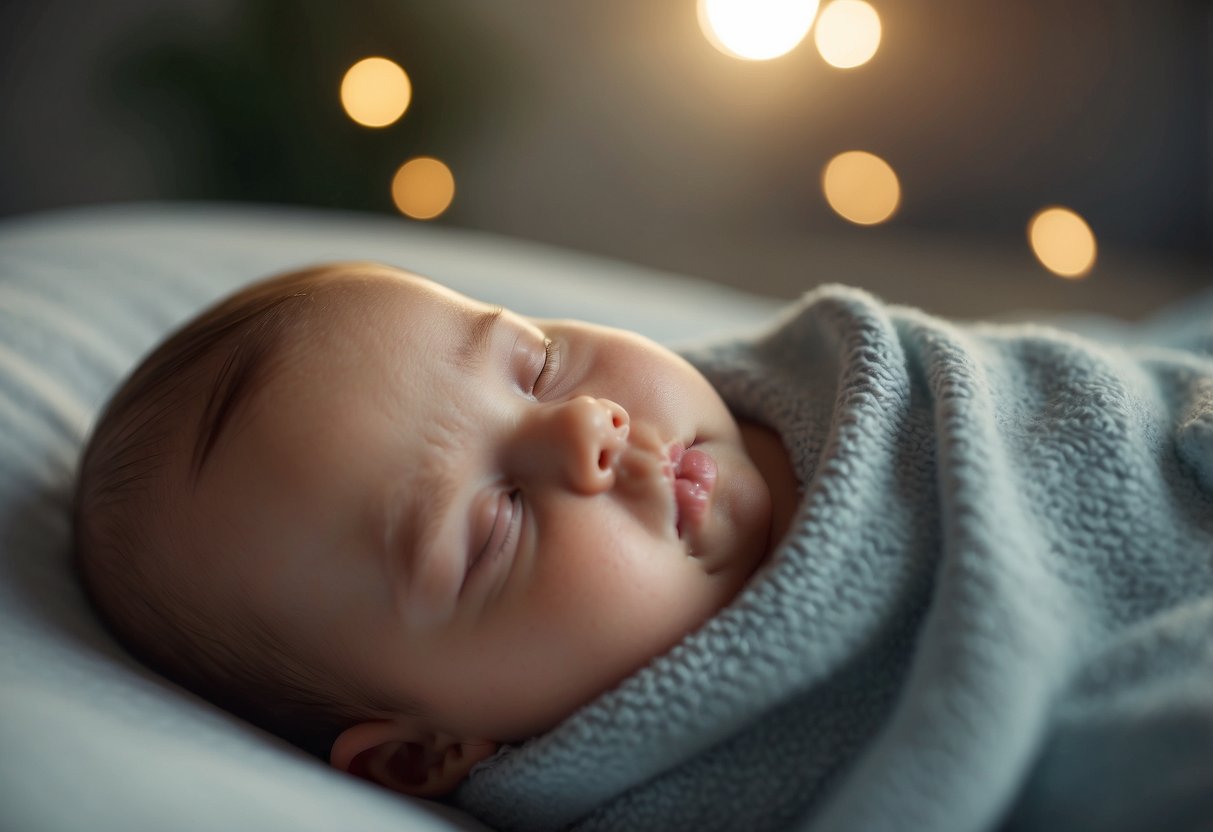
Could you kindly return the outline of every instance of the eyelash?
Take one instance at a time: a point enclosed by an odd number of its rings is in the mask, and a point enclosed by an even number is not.
[[[532,395],[536,395],[538,391],[544,384],[554,378],[560,368],[560,351],[552,339],[544,337],[544,343],[545,354],[544,363],[532,387]]]
[[[506,531],[506,536],[493,551],[486,551],[493,535],[490,528],[489,538],[481,548],[468,568],[465,575],[464,586],[469,581],[474,573],[485,563],[493,561],[500,553],[508,551],[511,547],[517,544],[517,538],[521,535],[522,515],[521,489],[514,489],[508,492],[508,497],[513,506],[513,512],[509,520],[510,526]],[[493,522],[501,522],[499,518]]]

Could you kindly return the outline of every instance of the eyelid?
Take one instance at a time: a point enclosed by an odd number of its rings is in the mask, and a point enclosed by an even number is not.
[[[541,388],[547,388],[559,372],[561,361],[561,351],[559,345],[553,339],[546,337],[543,340],[545,356],[543,365],[531,388],[531,393],[536,396],[541,392]]]
[[[482,507],[476,510],[470,524],[471,531],[468,551],[464,566],[464,573],[460,589],[460,594],[466,586],[470,576],[476,567],[487,555],[496,529],[500,522],[500,510],[501,494],[494,494],[488,507]],[[486,510],[492,513],[487,522],[487,531],[483,530],[481,515]],[[475,550],[470,549],[474,544]]]
[[[492,505],[494,510],[490,527],[484,541],[474,553],[469,553],[459,591],[461,595],[474,574],[483,564],[490,563],[500,557],[509,556],[509,550],[518,545],[524,508],[520,489],[516,488],[494,494]],[[503,508],[508,509],[508,517],[503,518]]]

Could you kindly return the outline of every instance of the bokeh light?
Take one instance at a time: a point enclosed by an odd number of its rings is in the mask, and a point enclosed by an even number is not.
[[[811,27],[817,11],[819,0],[698,0],[698,19],[703,33],[716,48],[728,55],[749,60],[769,60],[783,55],[799,44]]]
[[[403,164],[394,175],[391,186],[393,201],[400,212],[413,219],[426,220],[436,218],[446,211],[453,199],[455,191],[454,177],[449,167],[438,159],[423,156],[414,158]]]
[[[881,40],[881,23],[878,13],[871,5],[863,0],[835,0],[822,9],[814,31],[815,44],[824,61],[837,68],[846,69],[857,67],[866,63],[875,55]]]
[[[391,60],[380,57],[368,57],[352,65],[345,74],[341,83],[340,96],[343,107],[351,119],[366,127],[384,127],[397,121],[407,109],[411,99],[412,87],[408,76],[400,66]]]
[[[1095,237],[1086,221],[1074,211],[1060,206],[1050,206],[1036,213],[1028,224],[1028,237],[1033,252],[1045,268],[1059,276],[1070,279],[1078,279],[1087,275],[1095,264],[1097,249]]]
[[[888,163],[876,155],[863,151],[847,151],[836,156],[826,165],[822,177],[822,187],[828,203],[843,218],[860,225],[878,224],[890,218],[900,203],[900,185],[896,174]]]

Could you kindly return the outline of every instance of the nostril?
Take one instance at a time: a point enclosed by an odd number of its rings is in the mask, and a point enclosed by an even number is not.
[[[620,414],[614,413],[612,416],[612,422],[613,426],[617,429],[623,426],[623,420]]]
[[[598,459],[598,466],[601,471],[605,471],[609,469],[610,463],[609,455],[607,451],[604,450],[600,452]]]

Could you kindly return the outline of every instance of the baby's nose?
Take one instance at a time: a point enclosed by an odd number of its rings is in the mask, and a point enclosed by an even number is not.
[[[615,466],[626,447],[630,421],[627,411],[619,404],[607,399],[579,396],[557,405],[548,427],[551,432],[550,441],[557,451],[557,458],[570,487],[587,494],[597,493],[610,488],[614,479]]]

